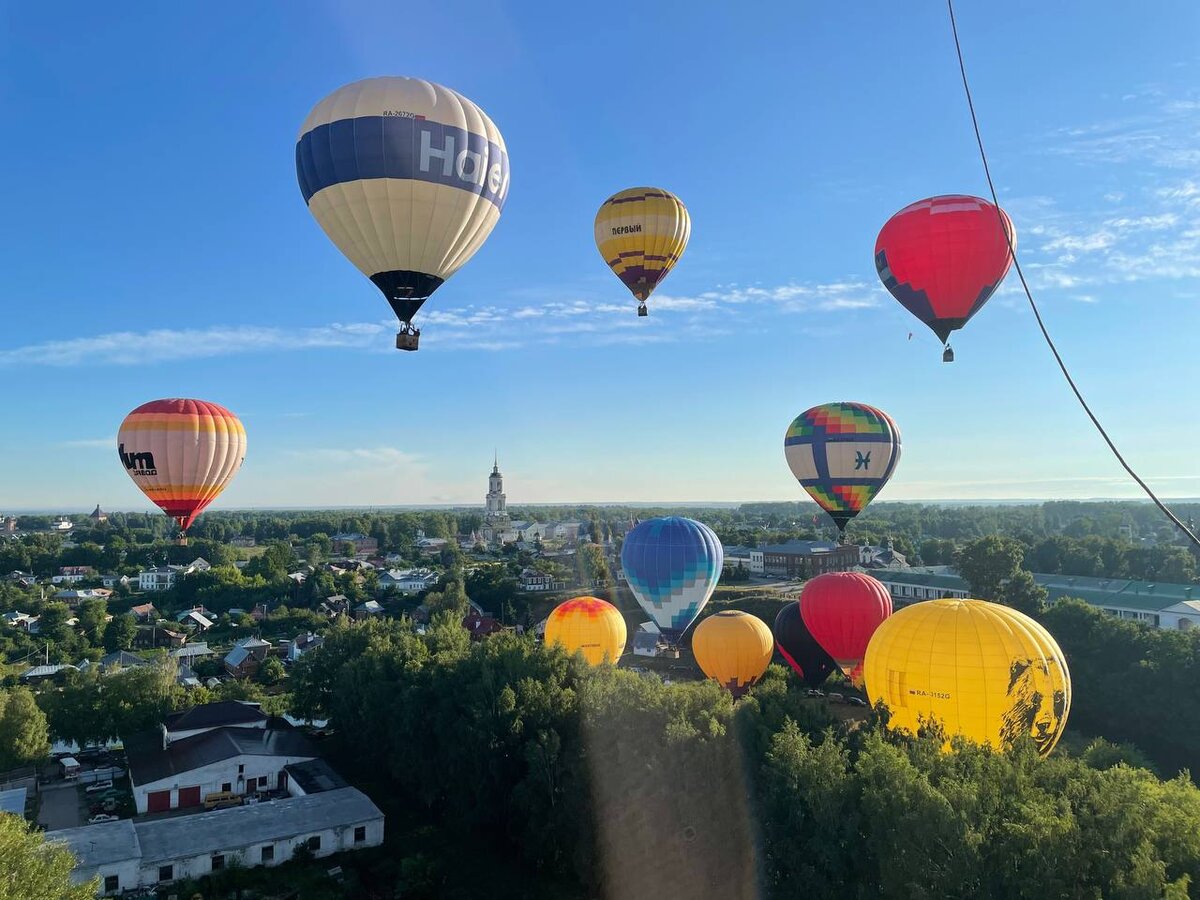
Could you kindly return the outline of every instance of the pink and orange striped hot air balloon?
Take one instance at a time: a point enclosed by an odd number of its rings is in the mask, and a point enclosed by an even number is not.
[[[196,399],[164,399],[146,403],[132,411],[123,421],[118,434],[119,457],[128,474],[146,496],[180,525],[180,543],[186,543],[186,531],[197,515],[221,493],[239,469],[245,457],[247,432],[235,414],[216,404]]]

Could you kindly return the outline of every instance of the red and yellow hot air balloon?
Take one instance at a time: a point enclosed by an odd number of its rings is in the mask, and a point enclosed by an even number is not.
[[[239,469],[245,457],[246,433],[240,419],[223,407],[206,401],[191,399],[164,399],[146,403],[132,411],[123,421],[118,434],[119,455],[126,472],[147,497],[178,523],[181,543],[186,543],[186,531],[197,515],[221,493]]]
[[[614,664],[623,653],[627,637],[626,622],[616,607],[601,599],[589,596],[582,596],[565,601],[552,611],[546,623],[545,642],[547,646],[558,644],[569,653],[582,652],[589,665],[599,665],[606,661]]]
[[[738,610],[724,610],[704,619],[695,629],[692,639],[692,650],[699,666],[706,675],[728,689],[735,699],[739,698],[761,678],[770,663],[774,648],[774,639],[768,626],[755,616]]]
[[[891,595],[882,583],[866,574],[854,572],[831,572],[820,575],[806,583],[801,593],[800,610],[804,622],[813,637],[834,660],[846,676],[856,683],[860,680],[861,666],[872,636],[881,623],[892,614]]]
[[[893,215],[880,230],[875,247],[875,266],[884,285],[902,305],[929,327],[946,346],[943,361],[954,361],[948,342],[950,332],[962,328],[982,307],[1002,282],[1011,264],[1016,244],[1015,230],[1006,213],[984,199],[963,195],[945,195],[919,200]]]

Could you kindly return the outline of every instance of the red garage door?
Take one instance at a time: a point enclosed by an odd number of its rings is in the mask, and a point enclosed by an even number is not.
[[[165,791],[150,792],[148,795],[148,812],[159,812],[169,810],[170,806],[171,792],[169,790]]]
[[[193,787],[182,787],[179,789],[178,804],[179,808],[196,807],[201,805],[201,786],[195,786]]]

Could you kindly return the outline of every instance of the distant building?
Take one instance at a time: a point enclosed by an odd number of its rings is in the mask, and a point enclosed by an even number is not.
[[[177,579],[184,571],[183,566],[173,565],[150,568],[139,573],[138,579],[139,591],[164,591],[173,589]]]
[[[288,659],[293,662],[301,658],[303,654],[323,646],[324,638],[311,632],[299,635],[288,643],[286,651]]]
[[[854,546],[839,546],[831,542],[794,540],[783,544],[772,545],[762,548],[764,574],[792,579],[807,579],[826,572],[847,571],[859,565],[859,549]]]
[[[73,522],[68,518],[64,516],[58,516],[50,523],[49,530],[53,532],[65,532],[73,529]]]
[[[889,537],[883,546],[876,546],[864,545],[859,548],[859,564],[865,568],[872,570],[877,569],[905,569],[911,567],[905,555],[894,550],[893,542]]]
[[[193,664],[197,660],[215,655],[215,651],[208,647],[207,642],[194,642],[182,645],[175,649],[170,651],[169,656],[183,663]]]
[[[472,640],[480,640],[504,629],[493,616],[473,612],[463,619],[463,626],[470,633]]]
[[[214,624],[200,607],[186,611],[176,618],[182,625],[195,627],[197,631],[202,632],[211,628]]]
[[[88,660],[81,661],[77,668],[82,672],[94,667],[102,674],[112,674],[127,669],[148,666],[150,661],[127,651],[121,650],[106,655],[94,663]]]
[[[488,490],[485,496],[484,524],[480,532],[486,542],[500,543],[504,534],[509,530],[510,522],[506,507],[506,497],[503,486],[503,477],[498,468],[498,458],[494,458],[493,469],[488,478]]]
[[[1067,597],[1075,597],[1116,617],[1143,622],[1160,628],[1184,630],[1200,626],[1200,585],[1151,582],[1033,573],[1034,581],[1047,590],[1049,603]],[[945,597],[969,598],[969,585],[951,567],[915,567],[907,570],[884,570],[871,572],[872,576],[887,586],[896,604],[901,606],[920,601]]]
[[[678,657],[678,650],[672,648],[668,641],[663,637],[655,625],[651,622],[643,622],[633,634],[633,655],[648,657],[670,656]]]
[[[354,548],[354,554],[367,556],[376,554],[379,548],[377,539],[358,533],[338,533],[331,536],[331,540],[336,553],[339,547],[346,544],[351,544]]]
[[[93,511],[93,512],[89,514],[89,518],[92,524],[100,524],[108,522],[108,514],[102,510],[98,503]]]
[[[52,678],[64,670],[70,670],[77,671],[77,667],[71,664],[51,664],[35,666],[23,672],[20,676],[20,680],[27,684],[40,682]]]
[[[546,592],[560,590],[564,590],[567,586],[565,581],[556,581],[552,575],[544,573],[527,566],[520,574],[519,586],[522,591],[529,592]]]
[[[384,832],[384,815],[367,796],[353,787],[343,786],[250,805],[146,821],[124,820],[50,832],[46,839],[66,845],[78,862],[72,876],[77,883],[98,877],[102,896],[115,895],[136,888],[151,889],[188,879],[202,878],[231,866],[274,866],[290,860],[301,846],[315,857],[382,845]]]
[[[430,589],[436,585],[439,579],[433,571],[427,568],[406,569],[388,569],[379,575],[378,584],[381,589],[393,589],[404,594],[411,594]]]
[[[97,573],[91,566],[65,566],[59,568],[58,573],[51,577],[51,582],[55,584],[71,584],[76,583],[85,579],[95,577]]]
[[[267,656],[271,647],[270,643],[257,637],[250,637],[238,641],[225,657],[223,661],[226,672],[234,677],[242,678],[254,675]]]
[[[157,619],[158,615],[158,611],[151,602],[131,607],[130,612],[138,622],[151,622]]]
[[[90,589],[64,589],[53,593],[53,599],[67,604],[72,609],[76,608],[86,600],[102,599],[107,600],[111,595],[111,590],[100,588]]]
[[[369,600],[355,608],[355,619],[361,620],[381,615],[385,612],[383,606],[374,600]]]

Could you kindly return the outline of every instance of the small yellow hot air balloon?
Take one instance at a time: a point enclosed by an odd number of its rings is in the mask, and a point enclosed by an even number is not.
[[[943,599],[917,603],[895,613],[877,628],[865,653],[864,672],[867,693],[872,703],[883,700],[890,712],[889,726],[916,733],[922,718],[940,720],[949,736],[958,735],[1002,749],[1024,734],[1031,736],[1042,756],[1050,753],[1065,727],[1071,699],[1071,679],[1063,653],[1047,630],[1027,615],[1003,605],[972,599]]]
[[[590,665],[599,665],[606,661],[615,663],[624,651],[627,635],[626,623],[620,612],[611,604],[599,598],[584,596],[568,600],[556,607],[548,617],[545,634],[545,643],[549,646],[557,643],[569,653],[581,651]]]
[[[670,192],[659,188],[639,187],[622,191],[605,200],[596,216],[594,226],[597,247],[604,260],[639,302],[638,316],[647,316],[646,300],[679,260],[689,240],[691,227],[688,211],[681,201]]]
[[[771,631],[763,621],[750,614],[735,610],[724,610],[704,619],[695,629],[692,640],[692,651],[704,674],[729,690],[735,699],[740,697],[761,678],[770,663],[774,648],[774,641]]]

